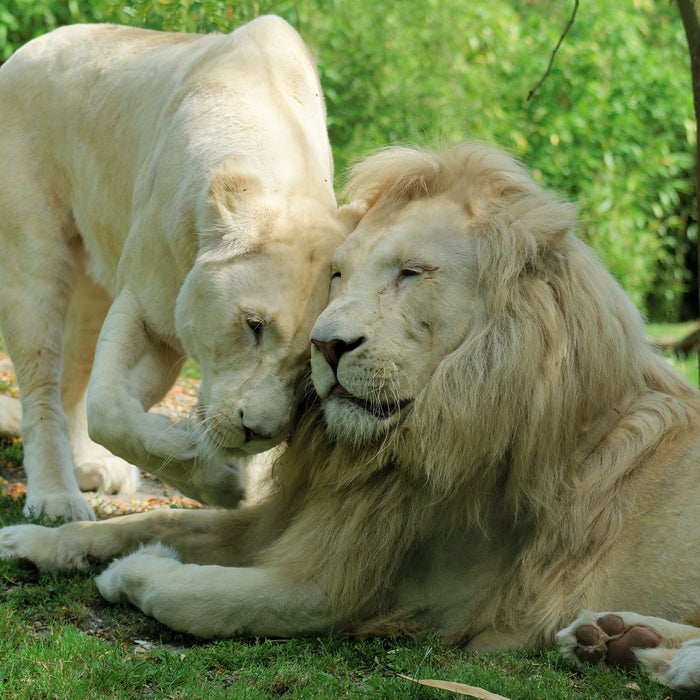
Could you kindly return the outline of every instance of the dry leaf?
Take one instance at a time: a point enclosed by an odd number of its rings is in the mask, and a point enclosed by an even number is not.
[[[502,696],[491,692],[478,687],[470,686],[465,684],[447,681],[428,679],[415,679],[401,674],[397,674],[402,678],[418,684],[455,693],[484,700],[510,700]]]

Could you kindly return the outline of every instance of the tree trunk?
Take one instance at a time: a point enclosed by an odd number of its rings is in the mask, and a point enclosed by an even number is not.
[[[700,0],[676,0],[684,26],[688,44],[691,63],[692,86],[694,99],[694,108],[697,128],[696,147],[696,192],[698,205],[700,209]],[[700,266],[700,230],[698,236],[698,260]],[[698,348],[699,380],[700,382],[700,348]]]

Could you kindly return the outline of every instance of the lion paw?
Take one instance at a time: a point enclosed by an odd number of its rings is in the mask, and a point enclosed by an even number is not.
[[[235,508],[245,496],[244,478],[239,467],[223,463],[216,474],[209,473],[205,476],[197,475],[193,481],[194,491],[198,496],[196,500],[208,505],[229,508]]]
[[[141,546],[136,552],[125,557],[114,560],[95,580],[101,595],[110,602],[115,603],[124,600],[132,600],[132,593],[137,592],[144,580],[144,565],[157,559],[162,559],[180,561],[175,550],[160,543]]]
[[[140,470],[122,459],[101,448],[102,454],[93,454],[89,457],[75,463],[74,472],[80,489],[84,491],[95,491],[100,490],[109,494],[122,493],[130,493],[138,490],[140,479]]]
[[[25,517],[34,519],[44,516],[54,520],[59,519],[66,522],[79,521],[92,521],[96,520],[94,512],[87,500],[78,493],[77,494],[66,492],[40,496],[29,494],[23,510]]]
[[[626,612],[616,613],[599,613],[584,611],[571,625],[556,634],[556,640],[564,657],[579,668],[588,663],[629,668],[641,666],[655,679],[672,687],[683,688],[700,687],[700,630],[661,619]]]
[[[78,524],[77,529],[70,525],[58,528],[53,528],[28,524],[0,528],[0,558],[14,558],[29,561],[42,571],[71,571],[88,566],[91,560],[90,554],[85,542],[74,535],[85,530]]]
[[[56,529],[49,528],[36,525],[25,524],[5,527],[0,530],[0,558],[9,558],[24,559],[30,561],[43,570],[48,570],[58,568],[56,558]]]
[[[660,636],[653,630],[644,626],[637,626],[626,622],[620,614],[609,613],[599,614],[586,611],[568,628],[557,633],[557,640],[561,647],[564,655],[579,666],[584,663],[601,664],[629,668],[639,665],[634,652],[638,649],[657,648],[661,641]]]
[[[245,496],[246,491],[244,478],[247,458],[237,459],[229,456],[227,460],[214,458],[201,458],[193,469],[183,470],[174,462],[167,464],[157,472],[157,476],[166,483],[176,488],[184,495],[207,505],[228,508],[235,508]]]

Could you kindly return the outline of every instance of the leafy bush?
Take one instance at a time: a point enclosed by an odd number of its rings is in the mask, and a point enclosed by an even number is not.
[[[592,0],[582,3],[576,19],[557,56],[550,75],[528,103],[525,98],[540,79],[574,5],[555,0],[484,0],[466,3],[461,0],[394,0],[391,4],[367,0],[269,0],[235,3],[218,0],[8,0],[0,9],[0,45],[2,59],[31,37],[67,22],[110,21],[178,31],[227,31],[261,13],[279,13],[299,29],[317,57],[328,105],[329,129],[338,173],[366,150],[401,141],[439,147],[470,137],[496,141],[517,153],[546,183],[579,200],[580,231],[643,310],[654,320],[676,320],[688,312],[682,304],[696,273],[688,268],[696,247],[697,205],[693,191],[695,131],[687,45],[676,5],[665,0],[633,0],[623,3]]]

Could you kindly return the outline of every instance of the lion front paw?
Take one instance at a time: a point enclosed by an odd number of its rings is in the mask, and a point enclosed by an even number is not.
[[[56,528],[27,524],[11,526],[0,529],[0,557],[21,559],[29,561],[43,571],[70,571],[84,568],[92,562],[87,544],[79,535],[84,532],[84,524],[69,524]]]
[[[570,626],[557,633],[556,638],[563,656],[579,668],[588,663],[628,668],[640,666],[646,670],[653,679],[670,686],[683,689],[700,687],[700,629],[667,621],[661,618],[645,616],[627,612],[614,612],[599,613],[584,611]]]
[[[242,472],[243,467],[235,464],[220,464],[216,470],[209,470],[205,473],[196,474],[193,480],[193,492],[199,494],[195,499],[208,505],[229,508],[235,508],[245,496],[244,476]]]
[[[96,579],[96,583],[101,595],[110,602],[114,603],[126,600],[138,604],[139,595],[144,587],[148,585],[148,571],[155,562],[156,566],[160,559],[180,561],[176,550],[159,543],[141,546],[134,554],[113,561]]]
[[[66,522],[81,521],[94,521],[96,517],[90,504],[80,493],[60,492],[48,494],[36,494],[30,490],[23,510],[25,517],[37,519],[44,515],[53,520],[61,520]]]
[[[184,469],[174,461],[165,465],[157,472],[157,476],[166,483],[174,487],[184,495],[207,505],[228,508],[235,508],[245,496],[245,473],[247,458],[210,456],[199,458],[193,467]]]
[[[0,557],[22,559],[30,561],[43,570],[61,568],[57,562],[56,529],[29,524],[4,527],[0,531]]]

